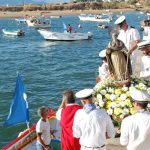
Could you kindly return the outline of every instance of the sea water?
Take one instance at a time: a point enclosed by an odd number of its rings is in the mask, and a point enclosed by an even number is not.
[[[54,31],[63,32],[63,23],[67,24],[71,24],[74,32],[87,32],[89,31],[93,33],[93,37],[91,40],[87,40],[70,42],[55,42],[45,41],[40,35],[35,28],[29,28],[24,24],[18,24],[14,18],[0,19],[0,28],[15,29],[22,28],[23,31],[25,31],[25,36],[21,37],[7,36],[0,32],[0,148],[7,144],[15,138],[22,131],[26,128],[26,124],[9,127],[4,127],[3,124],[7,117],[12,100],[16,82],[16,76],[18,71],[22,77],[26,90],[27,96],[28,96],[27,100],[29,105],[30,117],[30,126],[38,120],[37,113],[37,108],[44,105],[49,106],[56,111],[60,104],[62,99],[63,90],[70,89],[76,92],[84,88],[93,88],[95,85],[95,81],[100,61],[99,54],[101,50],[106,48],[107,45],[110,40],[110,37],[108,33],[108,29],[101,29],[97,28],[97,25],[102,23],[92,22],[83,22],[79,20],[78,16],[65,16],[59,19],[52,19],[51,22],[52,27],[50,30]],[[141,14],[137,12],[128,12],[124,14],[126,15],[128,24],[136,27],[139,31],[140,27],[139,23],[142,19],[146,18],[146,14]],[[113,25],[116,18],[116,14],[112,14],[113,21],[110,23],[104,23],[107,25]],[[79,23],[82,28],[78,28]]]

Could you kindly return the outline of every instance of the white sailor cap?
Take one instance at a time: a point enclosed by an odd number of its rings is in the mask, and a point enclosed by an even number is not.
[[[130,90],[130,95],[133,101],[146,102],[150,101],[150,94],[147,93],[143,91],[137,89],[133,87],[131,87]]]
[[[99,57],[106,57],[106,49],[103,50],[99,52]]]
[[[146,40],[148,41],[144,41],[137,44],[138,48],[140,49],[148,45],[150,45],[150,40]]]
[[[80,99],[84,98],[82,99],[84,99],[92,95],[93,91],[93,89],[84,89],[82,90],[81,90],[75,94],[76,97]]]
[[[116,20],[114,24],[118,25],[123,22],[126,18],[124,15],[122,16],[121,16]]]

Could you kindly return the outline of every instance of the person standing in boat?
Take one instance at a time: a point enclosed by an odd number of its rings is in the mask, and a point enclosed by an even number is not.
[[[39,108],[38,111],[38,116],[40,117],[39,121],[38,121],[36,126],[37,140],[36,146],[37,150],[52,150],[51,145],[50,147],[51,139],[51,133],[50,135],[51,130],[50,130],[51,128],[50,123],[48,119],[48,116],[49,112],[47,107],[43,106]]]
[[[113,138],[115,135],[115,130],[111,119],[105,110],[102,110],[96,107],[94,104],[92,98],[93,100],[92,92],[93,94],[93,89],[84,89],[76,93],[76,97],[80,99],[82,104],[83,104],[83,109],[79,109],[76,113],[74,118],[73,127],[73,136],[77,138],[80,138],[81,150],[106,150],[106,139],[109,138]]]
[[[134,72],[136,64],[137,54],[138,56],[137,52],[138,53],[137,49],[137,45],[140,41],[140,36],[138,30],[134,29],[136,28],[130,27],[129,27],[126,21],[126,17],[124,16],[122,16],[118,18],[115,22],[115,24],[119,26],[120,28],[120,32],[117,38],[124,43],[126,47],[128,50],[128,51],[131,55],[131,63],[133,72]]]
[[[73,136],[72,128],[75,112],[83,107],[75,103],[75,100],[73,92],[70,90],[68,90],[63,93],[63,95],[62,102],[56,114],[57,119],[60,120],[61,132],[61,136],[60,134],[61,140],[61,146],[62,150],[80,150],[80,148],[79,139],[74,137]]]
[[[72,31],[72,27],[69,23],[68,26],[68,30],[67,30],[70,34]]]
[[[147,93],[143,91],[136,89],[133,86],[130,90],[130,93],[132,100],[133,105],[136,111],[136,113],[123,119],[122,123],[121,124],[121,132],[120,141],[121,145],[127,145],[127,150],[149,150],[150,148],[150,113],[147,109],[148,102],[150,101],[150,95]]]

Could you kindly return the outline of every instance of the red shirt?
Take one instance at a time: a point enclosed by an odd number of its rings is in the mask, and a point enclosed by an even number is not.
[[[73,136],[72,125],[73,127],[74,116],[77,110],[82,108],[82,106],[75,104],[71,105],[70,105],[63,109],[62,108],[61,117],[60,123],[61,129],[61,142],[62,150],[80,150],[79,138],[78,140],[78,138],[74,138]]]

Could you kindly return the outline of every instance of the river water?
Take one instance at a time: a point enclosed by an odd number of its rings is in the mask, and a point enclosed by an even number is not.
[[[98,55],[100,50],[104,49],[107,45],[110,40],[107,29],[101,29],[97,28],[98,23],[94,22],[80,22],[78,16],[65,16],[59,19],[52,19],[51,22],[53,31],[63,31],[63,23],[72,25],[73,31],[80,32],[87,32],[89,31],[93,33],[93,39],[89,40],[70,42],[55,42],[45,41],[39,34],[35,29],[26,27],[25,25],[18,25],[14,19],[10,18],[4,19],[0,19],[0,28],[5,28],[12,29],[20,27],[25,31],[25,37],[16,37],[4,36],[1,31],[0,36],[0,103],[0,148],[8,143],[16,137],[20,132],[26,128],[26,124],[9,127],[4,127],[3,124],[8,114],[14,91],[16,82],[16,74],[18,70],[22,77],[24,84],[26,88],[26,92],[28,96],[28,100],[30,115],[30,120],[31,124],[38,120],[37,114],[37,110],[39,106],[46,105],[50,106],[56,111],[61,101],[63,91],[67,89],[71,89],[75,92],[81,89],[86,88],[93,88],[95,84],[95,80],[97,72],[100,59]],[[127,18],[127,22],[131,25],[139,29],[139,21],[146,17],[145,15],[138,12],[127,12],[125,14]],[[106,25],[112,25],[116,18],[116,14],[113,14],[113,22]],[[83,27],[78,30],[78,24],[79,24]]]

